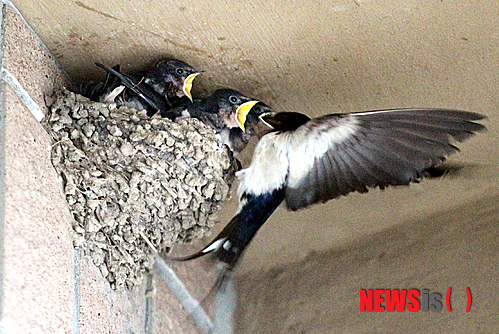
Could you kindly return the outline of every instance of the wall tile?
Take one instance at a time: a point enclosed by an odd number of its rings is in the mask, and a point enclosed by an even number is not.
[[[3,322],[31,332],[56,333],[70,332],[71,326],[72,256],[72,245],[69,232],[71,217],[58,184],[56,174],[50,162],[50,152],[51,144],[47,135],[9,86],[4,85],[4,104],[6,113],[5,142],[5,211],[3,256]]]

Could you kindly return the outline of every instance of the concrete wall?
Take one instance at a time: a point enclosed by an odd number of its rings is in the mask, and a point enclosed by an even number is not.
[[[107,2],[92,0],[66,2],[25,0],[14,2],[71,76],[77,81],[104,76],[103,71],[94,65],[95,60],[110,65],[121,63],[123,70],[136,70],[166,55],[181,58],[204,72],[195,80],[194,95],[202,88],[211,90],[224,86],[233,87],[264,101],[279,111],[298,111],[313,116],[329,113],[400,107],[439,107],[465,109],[486,114],[489,131],[462,145],[462,152],[451,159],[479,166],[479,171],[466,172],[460,179],[422,183],[418,188],[396,189],[359,196],[353,195],[294,214],[279,210],[263,228],[247,252],[238,271],[244,272],[276,266],[305,257],[309,251],[325,251],[411,219],[421,218],[466,202],[491,191],[499,185],[497,166],[499,159],[498,133],[499,41],[499,1],[435,0],[355,0],[314,1],[299,5],[281,0],[230,1],[224,0],[205,1],[187,0],[133,2],[125,0]],[[234,213],[232,208],[221,220],[225,222]]]
[[[499,293],[497,289],[499,273],[499,233],[498,229],[499,205],[499,195],[489,197],[468,203],[426,218],[410,221],[329,251],[311,253],[301,262],[273,268],[268,271],[252,272],[239,278],[238,283],[241,291],[236,328],[236,333],[318,333],[497,333],[499,326]],[[361,289],[427,289],[429,294],[438,293],[442,296],[441,312],[409,312],[407,306],[404,312],[384,312],[380,313],[360,312],[360,293]],[[471,292],[472,298],[471,309],[467,314],[467,287]],[[451,287],[450,302],[452,313],[447,310],[446,294]]]
[[[237,270],[241,295],[237,332],[279,333],[392,332],[497,332],[497,233],[497,196],[499,192],[498,97],[499,77],[499,2],[492,0],[469,1],[357,0],[318,1],[302,6],[277,0],[262,0],[247,2],[186,0],[133,2],[127,0],[106,2],[94,0],[65,2],[28,0],[14,1],[60,63],[76,81],[103,76],[92,62],[120,63],[130,72],[166,55],[178,57],[206,72],[195,81],[202,88],[233,87],[258,98],[281,111],[301,111],[313,116],[327,113],[395,107],[442,107],[466,109],[486,114],[488,131],[462,145],[462,152],[451,159],[466,166],[458,173],[409,187],[353,195],[292,214],[280,208],[258,234]],[[135,292],[135,297],[109,292],[93,267],[74,260],[67,229],[69,217],[57,186],[57,179],[49,166],[49,141],[29,111],[44,110],[41,92],[51,91],[53,84],[65,81],[48,54],[8,5],[4,22],[4,68],[15,77],[34,102],[12,91],[13,81],[3,71],[3,154],[9,164],[2,170],[6,189],[13,189],[4,199],[3,250],[3,326],[45,326],[43,308],[65,309],[60,317],[49,321],[51,331],[76,329],[90,333],[131,331],[146,327],[145,286]],[[360,314],[358,310],[359,288],[425,288],[443,293],[447,287],[455,288],[455,313]],[[177,316],[178,306],[157,274],[155,296],[151,297],[153,333],[171,332],[185,318]],[[181,279],[190,279],[197,296],[203,296],[209,273],[200,280],[196,271],[206,268],[198,262],[179,266]],[[470,314],[463,312],[464,287],[470,287],[475,299]],[[23,295],[23,279],[48,286]],[[220,220],[225,223],[234,213],[234,201],[225,208]],[[27,315],[11,307],[15,301],[35,310]],[[62,288],[51,291],[50,282]],[[40,307],[39,300],[52,301]]]
[[[148,275],[141,285],[130,291],[113,291],[96,266],[81,251],[73,249],[71,230],[72,216],[67,207],[60,181],[50,162],[51,140],[38,121],[46,112],[44,96],[50,96],[54,89],[71,85],[56,61],[13,6],[2,4],[2,60],[0,88],[1,95],[0,123],[1,137],[0,158],[1,185],[0,248],[0,332],[8,334],[21,333],[179,333],[197,333],[195,327],[165,284],[160,274]],[[200,281],[205,269],[183,267],[177,272],[187,286],[195,288],[194,292],[203,297],[212,281],[207,279],[203,285]],[[188,280],[189,275],[196,277],[195,283]]]

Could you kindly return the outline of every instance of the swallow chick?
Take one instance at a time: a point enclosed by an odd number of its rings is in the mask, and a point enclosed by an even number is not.
[[[221,140],[228,145],[232,152],[237,155],[245,148],[249,141],[254,136],[258,136],[263,133],[264,133],[267,127],[259,118],[263,113],[273,113],[274,111],[268,106],[260,101],[250,109],[245,117],[241,117],[244,111],[240,110],[237,113],[239,116],[237,120],[239,127],[225,128],[220,133]]]
[[[121,73],[118,65],[112,68],[96,62],[97,66],[104,68],[107,72],[106,81],[97,84],[89,83],[85,84],[80,88],[83,95],[95,101],[110,103],[117,103],[118,106],[125,106],[141,110],[146,109],[150,117],[159,111],[165,112],[177,106],[182,105],[192,100],[191,92],[193,81],[199,73],[189,65],[181,61],[174,59],[166,59],[159,62],[151,69],[130,74]]]
[[[189,260],[214,252],[218,260],[224,267],[217,281],[218,286],[236,264],[256,233],[283,201],[289,210],[295,210],[355,192],[366,193],[369,188],[385,188],[389,186],[406,185],[420,178],[425,170],[438,164],[458,149],[453,143],[463,141],[486,128],[475,121],[483,119],[482,115],[467,111],[439,109],[394,109],[341,114],[332,114],[312,119],[301,113],[264,113],[258,118],[268,127],[255,149],[250,166],[236,173],[240,183],[238,188],[239,204],[238,212],[214,240],[199,252],[176,260]]]
[[[199,119],[216,130],[219,137],[231,150],[231,152],[237,154],[246,146],[249,140],[261,126],[258,116],[264,113],[273,112],[271,108],[261,102],[253,100],[234,90],[228,89],[219,89],[205,99],[196,99],[190,103],[184,101],[173,108],[159,93],[150,86],[141,84],[132,76],[122,73],[117,69],[99,63],[95,63],[120,80],[120,90],[124,86],[132,92],[136,98],[134,102],[139,101],[140,105],[127,105],[139,109],[147,108],[149,117],[157,115],[174,120],[190,117],[194,117]],[[188,92],[191,99],[190,90],[195,73],[186,79],[189,83]],[[239,118],[244,117],[244,121],[236,118],[236,113]],[[249,126],[246,131],[245,122]]]
[[[166,117],[172,119],[178,119],[190,117],[194,117],[199,119],[204,123],[214,128],[221,141],[229,147],[233,153],[238,153],[246,145],[249,139],[257,128],[261,127],[261,123],[258,119],[259,113],[271,111],[269,107],[262,103],[246,96],[237,91],[230,89],[219,89],[205,99],[197,99],[191,104],[173,109],[173,110],[161,113],[161,117]],[[247,130],[245,124],[249,125]],[[254,108],[258,112],[253,112]]]

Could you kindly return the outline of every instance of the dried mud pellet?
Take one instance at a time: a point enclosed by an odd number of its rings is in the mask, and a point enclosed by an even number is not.
[[[50,103],[49,112],[42,123],[53,140],[51,159],[56,171],[64,176],[64,190],[69,208],[73,215],[73,243],[75,247],[82,248],[90,257],[113,288],[126,288],[140,283],[144,271],[152,268],[155,254],[150,245],[160,252],[167,250],[175,244],[202,237],[207,234],[223,201],[229,197],[233,171],[229,167],[234,165],[224,145],[219,142],[213,130],[196,119],[185,119],[175,123],[167,119],[149,119],[145,112],[92,101],[63,89],[47,99]]]

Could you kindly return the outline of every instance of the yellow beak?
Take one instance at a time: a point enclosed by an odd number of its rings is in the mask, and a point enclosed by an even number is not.
[[[248,114],[254,105],[258,103],[260,101],[250,101],[242,104],[238,107],[235,114],[235,118],[237,123],[242,130],[245,131],[245,124],[246,118]]]
[[[199,73],[194,73],[190,75],[184,80],[183,86],[183,90],[184,94],[191,100],[192,103],[192,97],[191,92],[193,81],[197,75],[201,74]]]

